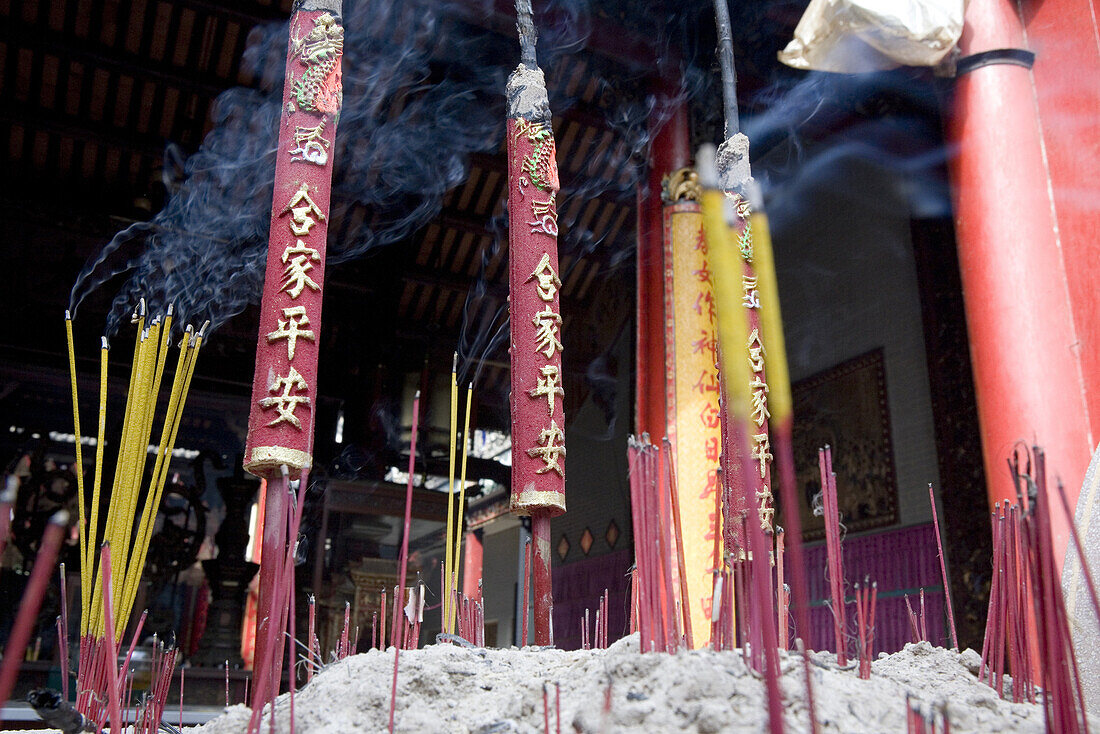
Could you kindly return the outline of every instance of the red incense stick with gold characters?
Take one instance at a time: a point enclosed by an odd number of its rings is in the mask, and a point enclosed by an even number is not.
[[[261,305],[255,372],[244,468],[275,486],[274,479],[298,479],[312,464],[314,407],[323,282],[335,134],[342,99],[341,64],[344,37],[340,0],[304,0],[297,2],[289,24],[289,41],[275,172],[267,265]],[[265,532],[260,581],[259,618],[277,624],[280,616],[272,606],[280,583],[276,560],[282,558],[285,539],[280,532]],[[258,633],[255,661],[257,671],[270,665],[277,681],[281,664],[282,634],[269,651],[264,635]],[[286,492],[268,491],[264,516],[276,524],[286,517]],[[254,688],[254,704],[264,702],[264,686]]]
[[[513,446],[511,510],[516,514],[532,516],[535,644],[550,645],[552,600],[550,540],[550,518],[565,513],[565,453],[560,292],[561,282],[558,275],[556,198],[559,187],[555,145],[545,81],[535,57],[536,32],[533,24],[530,0],[517,0],[517,20],[522,60],[507,82],[507,139],[509,180],[510,332],[512,442]]]

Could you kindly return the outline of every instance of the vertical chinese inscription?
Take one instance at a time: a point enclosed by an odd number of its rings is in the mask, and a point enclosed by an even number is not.
[[[751,457],[756,463],[762,483],[756,494],[760,527],[768,533],[772,530],[774,513],[772,493],[767,483],[772,456],[767,425],[770,414],[768,407],[768,386],[766,382],[764,370],[765,349],[759,333],[759,311],[761,307],[758,289],[758,280],[752,270],[753,249],[751,224],[748,219],[751,213],[748,202],[738,197],[736,205],[738,216],[743,222],[743,229],[738,238],[738,245],[744,264],[745,271],[742,277],[742,304],[746,309],[750,309],[752,328],[746,347],[748,360],[752,371],[749,385],[751,394],[751,419],[757,430],[751,434]]]

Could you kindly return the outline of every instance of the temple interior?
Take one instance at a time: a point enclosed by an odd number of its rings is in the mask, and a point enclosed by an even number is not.
[[[275,143],[290,0],[139,0],[120,2],[9,0],[0,3],[0,146],[8,186],[4,188],[7,327],[0,336],[0,457],[21,482],[11,538],[0,564],[0,599],[19,599],[41,529],[57,507],[75,507],[74,433],[63,315],[72,308],[86,457],[96,409],[100,335],[110,337],[107,432],[119,430],[127,391],[134,301],[180,267],[196,269],[182,301],[196,305],[189,318],[212,321],[179,430],[138,599],[147,632],[173,637],[195,672],[195,696],[218,700],[224,660],[237,686],[251,668],[256,634],[256,581],[245,576],[237,597],[209,580],[259,560],[261,481],[242,471],[257,345]],[[336,135],[323,314],[316,336],[319,364],[313,400],[314,446],[295,575],[299,619],[313,596],[321,648],[335,648],[347,608],[364,650],[383,591],[396,583],[415,394],[421,394],[407,577],[426,583],[429,609],[439,605],[447,510],[451,370],[455,353],[457,385],[472,385],[460,579],[465,594],[483,593],[486,645],[520,644],[529,520],[509,512],[511,477],[508,230],[504,82],[519,58],[511,2],[346,2],[342,110]],[[936,487],[960,644],[981,648],[990,581],[990,488],[978,399],[999,400],[1008,383],[975,388],[973,315],[960,270],[949,126],[957,113],[955,81],[924,66],[848,74],[796,70],[778,61],[806,7],[801,0],[731,4],[739,118],[770,220],[794,405],[793,443],[810,579],[812,648],[829,647],[823,521],[814,515],[819,447],[831,444],[840,488],[846,564],[878,578],[882,621],[875,650],[894,651],[910,639],[902,599],[922,592],[931,614],[942,614],[944,596],[927,485]],[[555,645],[572,650],[582,645],[580,620],[607,589],[611,639],[627,633],[633,542],[627,437],[645,432],[657,443],[675,420],[666,395],[668,297],[662,236],[663,176],[692,164],[698,146],[726,138],[712,4],[706,2],[560,1],[534,4],[557,148],[563,409],[568,450],[567,512],[551,521]],[[13,699],[56,677],[57,636],[48,623],[38,630]],[[81,561],[71,541],[61,552],[75,589]],[[39,616],[52,621],[62,604],[55,580]],[[1084,352],[1098,318],[1077,318]],[[0,609],[0,644],[11,629],[15,607]],[[441,621],[428,613],[421,637],[434,641]],[[932,625],[931,641],[945,644],[944,625]],[[1066,470],[1067,486],[1081,486],[1076,466]]]

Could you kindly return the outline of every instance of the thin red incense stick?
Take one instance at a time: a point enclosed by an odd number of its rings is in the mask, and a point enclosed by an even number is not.
[[[687,586],[687,576],[678,491],[677,477],[671,443],[667,435],[662,441],[666,456],[667,478],[672,510],[672,521],[675,538],[676,557],[679,579],[680,617],[686,645],[688,649],[694,649],[690,609],[690,597]]]
[[[386,645],[386,617],[387,619],[386,609],[387,603],[385,587],[381,592],[380,621],[380,632],[379,637],[380,649],[385,649]]]
[[[420,394],[418,390],[414,397],[412,415],[412,423],[405,511],[401,550],[399,560],[399,567],[398,580],[403,585],[405,580],[407,569],[409,536],[411,527],[411,511],[418,425]],[[393,733],[396,704],[397,682],[400,647],[395,645],[394,667],[391,690],[391,702],[389,716],[389,733]],[[395,611],[398,605],[398,599],[395,595],[394,602]]]
[[[307,639],[308,653],[308,664],[306,668],[306,679],[308,683],[311,680],[314,673],[314,668],[318,661],[315,661],[313,657],[313,640],[315,636],[315,629],[316,607],[314,594],[310,594],[308,601],[308,635]],[[372,627],[372,648],[373,646],[373,625]]]
[[[908,594],[904,594],[904,599],[908,613],[908,617],[912,634],[912,640],[914,643],[920,641],[920,632],[916,616],[910,603]]]
[[[947,577],[942,543],[938,521],[933,485],[929,483],[928,487],[939,559],[951,634],[952,648],[958,651],[958,642],[951,595]]]
[[[864,590],[858,582],[855,582],[854,587],[856,603],[858,647],[859,669],[859,677],[864,679],[864,658],[866,635],[866,622],[864,604]]]
[[[785,650],[789,649],[789,596],[785,590],[784,573],[784,547],[785,533],[783,527],[777,527],[775,535],[776,553],[776,561],[777,619],[778,644],[780,649]]]
[[[121,715],[121,693],[117,667],[117,650],[114,635],[114,614],[112,598],[113,597],[110,558],[110,548],[108,543],[104,543],[101,549],[101,565],[103,596],[103,617],[106,634],[105,641],[105,652],[108,681],[108,693],[109,719],[113,728],[118,727],[120,732],[125,725]]]
[[[920,620],[921,636],[922,640],[930,641],[928,636],[927,627],[927,620],[924,589],[922,587],[919,591],[920,611]]]
[[[555,699],[555,722],[556,734],[561,734],[561,719],[560,696],[560,683],[555,682],[555,688],[556,692]]]
[[[978,676],[979,680],[984,680],[988,664],[993,651],[992,640],[993,640],[998,577],[997,566],[999,562],[1000,544],[1000,526],[998,518],[998,511],[999,503],[996,503],[991,516],[991,526],[993,538],[993,571],[991,581],[991,586],[987,608],[986,626],[983,638],[983,645],[981,657],[981,663]]]
[[[550,734],[549,711],[548,692],[546,683],[544,681],[542,695],[543,693],[544,723],[544,730],[545,734]]]
[[[68,519],[68,513],[62,510],[54,514],[50,519],[39,546],[32,572],[25,588],[0,666],[0,702],[7,701],[18,674],[35,621],[54,566]]]
[[[523,596],[522,609],[522,647],[528,646],[528,630],[530,586],[532,554],[531,539],[527,538],[525,543]]]
[[[181,667],[180,675],[179,698],[179,714],[178,727],[182,732],[183,726],[183,705],[184,695],[185,673],[186,669]]]
[[[64,701],[68,702],[69,662],[68,633],[69,628],[68,619],[68,603],[67,590],[66,567],[63,561],[59,568],[60,600],[60,615],[59,619],[60,633],[58,637],[62,684],[62,697]]]
[[[650,621],[647,611],[645,589],[646,581],[645,555],[646,539],[642,508],[642,468],[641,443],[632,436],[628,440],[628,473],[631,495],[630,507],[634,532],[635,567],[633,582],[633,589],[635,596],[634,612],[636,621],[636,628],[639,634],[639,650],[644,653],[649,649],[648,642],[650,635],[649,625]]]
[[[340,639],[340,648],[339,657],[342,659],[347,656],[349,646],[350,606],[350,602],[345,601],[344,622]],[[398,608],[395,603],[395,610]]]
[[[842,667],[847,664],[845,631],[845,607],[843,591],[843,575],[839,535],[839,515],[836,502],[835,476],[832,471],[831,450],[827,444],[823,449],[819,449],[819,466],[821,478],[828,567],[837,661]]]

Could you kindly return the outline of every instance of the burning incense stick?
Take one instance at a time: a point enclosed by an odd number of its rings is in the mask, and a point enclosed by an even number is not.
[[[543,73],[536,63],[536,36],[530,0],[517,0],[516,5],[521,61],[506,83],[509,221],[509,286],[511,317],[511,407],[513,454],[511,512],[532,517],[535,643],[539,645],[550,645],[552,595],[550,519],[565,512],[565,420],[563,400],[560,287],[557,246],[558,223],[556,203],[559,181],[550,111]]]

